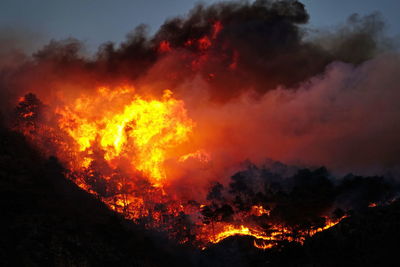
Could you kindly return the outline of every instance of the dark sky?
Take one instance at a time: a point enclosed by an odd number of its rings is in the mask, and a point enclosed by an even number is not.
[[[150,30],[155,31],[164,20],[172,16],[185,14],[198,0],[192,0],[57,0],[0,0],[0,33],[4,31],[23,32],[25,39],[32,39],[35,46],[42,45],[52,38],[57,39],[72,37],[85,41],[89,49],[94,49],[101,43],[108,41],[120,42],[124,39],[127,33],[140,23],[150,24]],[[400,22],[398,15],[400,4],[400,0],[303,0],[311,16],[311,25],[318,27],[327,27],[343,23],[348,16],[353,13],[366,14],[376,11],[381,12],[388,25],[388,33],[397,36],[400,32]],[[204,3],[213,3],[219,1],[213,0],[205,0]]]

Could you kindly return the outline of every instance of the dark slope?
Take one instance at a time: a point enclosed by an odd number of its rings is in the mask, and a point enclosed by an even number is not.
[[[55,158],[43,159],[24,139],[21,135],[0,128],[0,207],[1,213],[0,266],[162,266],[188,266],[187,259],[179,248],[169,244],[163,237],[153,238],[155,234],[146,231],[128,222],[109,210],[106,206],[89,194],[80,189],[62,175],[62,168]]]
[[[350,217],[346,219],[334,228],[316,235],[307,242],[303,248],[306,259],[315,266],[324,266],[328,267],[332,266],[400,266],[399,254],[400,228],[400,202],[398,201],[386,206],[371,208],[363,212]]]

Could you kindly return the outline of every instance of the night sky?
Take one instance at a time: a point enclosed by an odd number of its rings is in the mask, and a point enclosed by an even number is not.
[[[0,32],[6,32],[10,34],[3,35],[2,39],[11,38],[29,40],[29,47],[23,47],[32,50],[46,43],[51,39],[61,39],[72,37],[84,41],[90,51],[94,51],[98,45],[107,41],[119,42],[123,40],[127,34],[138,25],[142,23],[150,25],[150,31],[154,32],[165,19],[178,15],[185,15],[199,0],[170,0],[166,1],[156,0],[71,0],[67,1],[57,0],[0,0]],[[400,35],[400,22],[397,14],[400,9],[400,0],[350,0],[346,1],[320,0],[303,0],[311,16],[310,24],[314,27],[331,27],[343,23],[350,14],[357,13],[364,15],[377,11],[381,13],[387,23],[387,32],[391,35]],[[219,1],[213,0],[206,0],[202,3],[214,3]],[[24,43],[18,42],[20,46]]]

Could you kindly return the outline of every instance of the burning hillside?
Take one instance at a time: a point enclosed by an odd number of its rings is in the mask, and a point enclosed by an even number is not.
[[[95,58],[85,58],[80,53],[80,44],[77,40],[54,41],[19,64],[2,68],[0,80],[4,105],[3,112],[8,115],[8,127],[20,132],[46,156],[56,156],[65,167],[65,175],[77,185],[102,201],[111,209],[131,220],[148,228],[167,232],[172,240],[204,249],[231,236],[251,236],[256,248],[266,249],[292,241],[303,243],[306,238],[333,226],[348,216],[349,210],[361,210],[373,205],[390,203],[398,196],[395,181],[381,177],[388,173],[395,178],[399,164],[397,155],[399,127],[398,54],[383,47],[382,24],[377,14],[365,17],[351,16],[348,25],[338,32],[311,36],[305,27],[309,17],[303,5],[297,1],[276,1],[258,0],[253,3],[241,2],[225,2],[208,6],[199,5],[186,16],[169,19],[153,36],[148,36],[144,27],[138,27],[118,49],[111,43],[103,44]],[[341,179],[335,179],[349,171],[368,176],[348,175]],[[334,174],[315,166],[331,166]]]
[[[395,187],[380,177],[346,177],[341,184],[334,184],[331,175],[323,168],[313,170],[292,168],[276,163],[260,169],[250,164],[247,171],[239,172],[232,176],[227,188],[219,182],[225,177],[217,178],[206,188],[198,190],[206,195],[179,192],[181,184],[190,190],[194,190],[188,181],[180,180],[192,178],[187,174],[188,170],[204,174],[204,179],[210,179],[209,172],[218,173],[218,166],[213,166],[213,156],[205,150],[197,150],[190,141],[196,139],[196,124],[188,115],[183,101],[174,98],[171,91],[167,90],[159,99],[139,97],[133,87],[126,86],[118,88],[99,87],[92,96],[82,96],[71,103],[54,109],[51,115],[47,113],[51,107],[45,105],[31,93],[20,99],[15,112],[16,129],[21,132],[45,154],[56,155],[64,164],[68,171],[67,176],[83,189],[95,195],[112,209],[122,214],[126,217],[151,229],[166,231],[177,241],[205,248],[208,244],[217,243],[231,236],[239,235],[254,237],[254,247],[265,249],[275,246],[284,241],[303,242],[305,238],[335,225],[346,216],[346,211],[390,202],[396,195]],[[342,198],[353,201],[343,205]]]

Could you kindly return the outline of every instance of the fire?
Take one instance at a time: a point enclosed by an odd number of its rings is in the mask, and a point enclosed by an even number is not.
[[[210,40],[207,36],[206,36],[202,37],[202,38],[198,40],[199,49],[203,51],[208,49],[212,44]]]
[[[145,226],[165,230],[180,243],[189,243],[203,248],[234,236],[248,236],[254,238],[254,247],[261,249],[269,249],[285,241],[303,243],[306,238],[335,225],[342,219],[332,220],[328,217],[323,218],[324,225],[319,224],[307,229],[274,220],[271,208],[260,204],[251,206],[246,209],[240,209],[219,194],[223,184],[216,183],[211,195],[200,201],[190,199],[181,199],[170,192],[170,185],[175,179],[168,168],[169,164],[173,162],[172,166],[183,169],[201,165],[204,170],[213,165],[213,159],[208,151],[194,147],[190,142],[195,134],[195,122],[189,117],[183,101],[175,98],[171,90],[165,90],[161,97],[139,95],[133,86],[99,87],[91,94],[83,94],[71,101],[66,101],[59,106],[53,107],[57,126],[43,125],[33,119],[39,118],[42,102],[32,94],[20,99],[17,111],[24,127],[22,131],[36,143],[43,139],[47,141],[49,137],[57,147],[57,155],[69,170],[66,175],[83,189],[99,198],[111,209],[134,221],[146,221]]]
[[[161,100],[151,99],[145,99],[138,95],[133,95],[131,101],[121,109],[116,111],[106,106],[108,104],[97,98],[92,99],[88,97],[78,98],[72,106],[68,106],[58,109],[60,127],[74,140],[80,153],[85,155],[81,161],[81,167],[88,167],[93,158],[93,153],[99,148],[104,151],[104,159],[112,165],[117,164],[119,160],[127,160],[132,168],[142,173],[147,177],[151,178],[155,185],[163,181],[167,176],[163,165],[167,157],[173,157],[173,148],[187,141],[188,137],[194,126],[193,122],[187,115],[183,102],[173,98],[171,90],[165,90]],[[133,92],[135,88],[124,87],[114,91],[104,87],[97,89],[101,99],[106,93],[110,102],[117,97],[127,97]],[[102,109],[103,116],[98,116],[95,109]]]
[[[259,230],[247,227],[243,225],[238,226],[230,225],[226,225],[223,230],[210,240],[213,243],[218,243],[223,240],[229,237],[237,235],[247,236],[251,236],[255,238],[255,239],[268,240],[274,240],[274,236],[268,236],[263,232]]]
[[[33,116],[34,114],[34,112],[29,112],[25,114],[23,114],[24,119],[25,118],[28,118]]]
[[[216,21],[213,25],[212,38],[215,39],[216,39],[219,34],[223,28],[223,26],[221,22],[222,21]]]
[[[171,47],[169,42],[167,41],[164,41],[160,42],[158,49],[159,52],[162,53],[168,52],[171,51]]]
[[[280,225],[276,225],[269,229],[268,233],[264,230],[252,226],[238,225],[227,224],[222,226],[221,230],[216,233],[209,235],[208,241],[211,243],[218,243],[227,238],[234,236],[248,236],[254,238],[253,244],[256,248],[263,249],[269,249],[274,247],[278,245],[280,241],[296,241],[302,244],[306,238],[314,235],[319,232],[326,230],[338,224],[342,219],[347,218],[344,216],[336,220],[331,220],[327,218],[327,222],[325,226],[315,229],[307,231],[300,232],[296,234],[296,238],[294,238],[294,229]]]
[[[264,249],[262,250],[270,249],[277,245],[277,243],[273,243],[257,242],[255,239],[253,243],[254,247],[255,247],[259,249]]]
[[[334,219],[346,213],[342,210],[332,213],[341,201],[333,201],[342,193],[338,183],[332,183],[327,170],[291,170],[277,166],[263,166],[266,159],[317,166],[336,162],[337,155],[341,165],[348,151],[329,153],[334,141],[353,136],[361,127],[354,132],[348,127],[337,127],[338,121],[347,126],[363,112],[363,104],[336,114],[342,103],[352,103],[354,96],[341,93],[341,79],[347,79],[357,71],[356,66],[342,75],[330,75],[332,71],[348,69],[343,63],[328,69],[329,60],[307,60],[317,56],[335,61],[343,57],[325,49],[304,40],[299,27],[303,19],[308,17],[301,5],[286,3],[265,5],[256,0],[239,3],[226,3],[195,9],[186,17],[168,20],[156,34],[147,36],[140,28],[118,47],[108,44],[99,49],[98,55],[89,60],[83,57],[74,42],[71,46],[55,42],[46,47],[15,75],[7,75],[12,79],[3,84],[16,84],[16,92],[33,92],[20,98],[11,121],[46,156],[56,156],[63,165],[66,177],[126,218],[152,229],[162,230],[178,242],[203,247],[217,243],[233,236],[247,236],[254,239],[254,247],[266,250],[285,242],[303,242],[308,237],[336,225],[342,219]],[[338,96],[338,101],[322,112],[316,112],[327,99],[326,94]],[[298,68],[293,62],[307,62],[304,69]],[[335,114],[340,117],[324,116],[325,112]],[[321,92],[326,82],[330,90]],[[245,162],[250,165],[245,172],[242,168]],[[303,153],[307,147],[312,147],[311,153]],[[92,82],[101,83],[101,87],[91,86]],[[159,95],[153,92],[168,89]]]
[[[251,212],[253,215],[258,216],[263,216],[261,215],[265,214],[269,216],[270,215],[270,211],[265,209],[263,206],[259,205],[260,206],[253,206]]]
[[[188,160],[191,159],[195,159],[199,161],[200,162],[206,163],[210,161],[211,157],[210,159],[210,154],[203,150],[198,150],[198,151],[184,155],[179,158],[179,162],[183,162]]]
[[[40,141],[42,137],[51,138],[57,147],[57,155],[69,169],[67,176],[83,189],[97,196],[113,210],[134,221],[147,220],[146,226],[150,228],[165,229],[170,235],[181,243],[190,243],[203,247],[214,244],[233,236],[248,236],[254,238],[254,247],[261,249],[269,249],[285,241],[304,242],[305,238],[336,225],[340,220],[331,220],[325,216],[324,225],[305,229],[275,221],[271,213],[270,207],[255,205],[240,211],[232,205],[217,204],[212,201],[224,200],[217,194],[223,185],[217,183],[211,197],[200,202],[184,199],[169,194],[169,181],[174,179],[166,165],[173,161],[174,168],[183,168],[200,163],[206,170],[213,162],[209,152],[201,148],[191,152],[192,146],[189,142],[195,133],[195,122],[189,117],[183,101],[175,98],[171,90],[165,90],[161,97],[139,95],[133,86],[121,86],[116,88],[106,87],[99,87],[93,94],[81,95],[77,98],[54,108],[58,124],[52,128],[48,125],[40,125],[34,119],[39,117],[42,110],[40,101],[32,94],[20,99],[17,111],[24,126],[34,130],[21,129],[35,142]],[[254,223],[258,220],[266,224]],[[261,225],[269,225],[265,230]],[[196,236],[194,241],[190,236]]]

